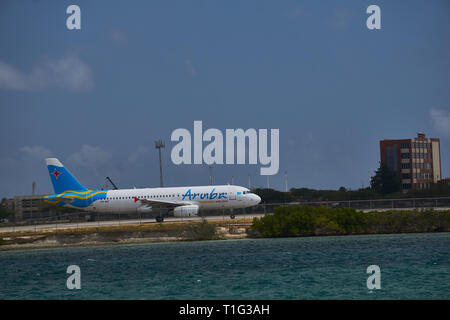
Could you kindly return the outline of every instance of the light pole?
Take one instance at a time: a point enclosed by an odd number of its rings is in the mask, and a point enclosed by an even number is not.
[[[163,182],[162,167],[161,152],[161,148],[165,148],[165,144],[164,141],[160,140],[156,141],[155,142],[155,148],[158,149],[159,153],[160,172],[160,187],[163,187]]]
[[[212,165],[207,166],[209,167],[209,175],[210,185],[211,185],[213,184],[212,180],[213,182],[212,177],[212,167],[213,169]]]
[[[288,178],[287,173],[289,172],[285,171],[285,192],[288,192]]]

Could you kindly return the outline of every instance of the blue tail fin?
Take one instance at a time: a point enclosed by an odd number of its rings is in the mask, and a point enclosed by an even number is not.
[[[79,191],[83,192],[89,190],[82,186],[78,181],[61,163],[58,159],[54,158],[47,158],[46,162],[55,193],[58,194],[71,190],[72,191]]]

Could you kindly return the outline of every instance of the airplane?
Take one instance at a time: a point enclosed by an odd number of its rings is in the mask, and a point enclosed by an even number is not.
[[[46,162],[55,194],[43,197],[45,202],[92,212],[119,213],[152,213],[157,222],[163,222],[165,216],[172,212],[175,217],[186,217],[197,216],[200,210],[221,209],[231,209],[230,218],[234,219],[233,209],[244,208],[254,206],[260,203],[261,198],[244,187],[232,185],[177,187],[126,189],[110,190],[90,190],[83,186],[62,164],[57,158],[46,158]]]

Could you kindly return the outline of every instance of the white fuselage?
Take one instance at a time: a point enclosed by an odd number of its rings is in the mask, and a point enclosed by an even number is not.
[[[247,188],[236,186],[223,185],[219,186],[176,187],[162,188],[150,188],[132,189],[108,190],[106,194],[106,198],[97,200],[84,209],[91,211],[99,212],[126,213],[154,211],[151,205],[145,203],[145,200],[166,203],[170,203],[177,206],[187,206],[191,205],[198,206],[198,210],[223,209],[233,209],[250,207],[256,205],[261,201],[260,197],[252,193]]]

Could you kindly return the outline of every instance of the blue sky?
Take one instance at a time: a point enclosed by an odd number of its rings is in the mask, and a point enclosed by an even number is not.
[[[110,176],[121,188],[159,185],[158,157],[153,140],[164,139],[167,147],[163,152],[165,182],[167,186],[209,184],[209,172],[206,165],[173,165],[170,160],[170,152],[175,143],[170,141],[171,132],[179,127],[193,131],[193,120],[202,120],[204,129],[255,128],[280,128],[280,169],[278,174],[270,177],[270,187],[284,190],[284,171],[288,172],[289,187],[336,188],[343,186],[354,189],[368,185],[369,179],[379,162],[379,139],[414,138],[419,131],[440,138],[443,176],[450,176],[450,3],[446,1],[230,1],[2,1],[0,7],[0,197],[30,194],[32,181],[37,181],[38,193],[53,192],[43,158],[56,156],[89,188],[105,186],[105,177]],[[267,186],[266,176],[259,176],[259,165],[218,165],[214,167],[214,183],[230,183],[232,175],[236,184],[247,186],[250,173],[252,186]],[[75,3],[81,7],[81,30],[66,29],[66,7]],[[381,7],[381,30],[368,30],[366,8],[373,3]]]

